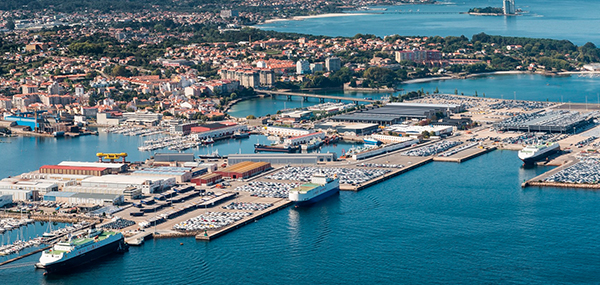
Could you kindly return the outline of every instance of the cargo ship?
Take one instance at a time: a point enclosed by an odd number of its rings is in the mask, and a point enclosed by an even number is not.
[[[518,156],[526,165],[530,165],[538,161],[540,161],[546,158],[560,149],[560,145],[557,143],[543,143],[545,144],[540,144],[527,146],[518,152]]]
[[[38,263],[34,266],[37,268],[45,269],[47,273],[63,272],[68,271],[75,267],[89,262],[104,256],[117,252],[124,252],[128,250],[128,246],[124,241],[123,235],[119,232],[106,231],[95,229],[89,229],[86,236],[78,237],[69,237],[69,241],[63,241],[56,244],[50,249],[43,251]]]
[[[322,174],[314,174],[311,178],[311,183],[303,184],[289,191],[289,200],[295,202],[296,207],[308,206],[333,195],[339,193],[339,179],[328,177]]]
[[[299,146],[283,145],[271,145],[255,144],[255,152],[259,152],[263,151],[268,152],[279,152],[294,153],[298,151],[300,147]]]

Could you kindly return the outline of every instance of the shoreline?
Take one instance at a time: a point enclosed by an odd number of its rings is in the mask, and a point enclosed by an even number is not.
[[[268,24],[272,23],[286,21],[301,21],[307,19],[327,18],[340,17],[352,16],[371,15],[382,14],[380,13],[367,12],[365,13],[329,13],[316,15],[302,16],[295,16],[291,18],[279,18],[269,19],[259,23],[256,24],[258,25]]]

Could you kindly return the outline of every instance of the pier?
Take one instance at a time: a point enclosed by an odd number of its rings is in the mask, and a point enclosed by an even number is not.
[[[7,260],[3,262],[0,262],[0,267],[13,262],[24,258],[38,253],[43,251],[52,247],[53,246],[46,246],[46,247],[34,250],[34,251],[21,255],[11,259]]]
[[[254,213],[249,217],[241,220],[228,226],[218,230],[209,232],[201,233],[195,236],[195,240],[200,240],[209,241],[219,237],[238,228],[253,222],[287,207],[291,205],[293,202],[286,199],[282,199],[281,201],[275,204],[271,207],[258,213]]]
[[[287,100],[292,100],[292,96],[303,97],[303,101],[308,101],[308,98],[318,98],[321,103],[323,103],[325,99],[333,100],[337,102],[346,101],[351,101],[358,105],[359,102],[370,103],[374,103],[378,100],[367,99],[363,98],[352,98],[340,96],[324,95],[313,94],[305,93],[301,93],[285,91],[276,91],[258,90],[255,91],[259,94],[264,94],[269,95],[274,97],[278,95],[287,96]]]
[[[443,157],[437,156],[433,158],[433,161],[444,162],[450,162],[461,163],[471,159],[490,152],[496,150],[497,148],[496,146],[492,146],[493,147],[473,148],[464,150],[452,155],[447,157]]]
[[[141,232],[133,236],[126,238],[125,241],[127,244],[135,246],[139,246],[143,244],[145,240],[146,240],[153,237],[153,232],[149,231],[143,231],[145,232]]]

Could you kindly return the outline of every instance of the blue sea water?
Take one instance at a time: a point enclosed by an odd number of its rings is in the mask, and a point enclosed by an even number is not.
[[[143,161],[149,158],[155,153],[176,152],[166,149],[142,152],[137,147],[143,145],[144,141],[154,138],[150,137],[125,136],[118,134],[113,134],[100,131],[98,136],[86,136],[75,138],[66,137],[62,138],[18,137],[0,139],[5,143],[0,143],[1,156],[0,171],[0,179],[39,169],[40,166],[48,164],[57,164],[64,160],[75,161],[97,161],[96,153],[119,153],[124,152],[128,154],[127,161]],[[254,153],[254,143],[267,144],[273,143],[262,135],[252,135],[248,138],[242,139],[232,139],[217,141],[213,144],[208,146],[201,146],[183,151],[200,155],[205,155],[217,151],[221,155],[225,155],[237,153]],[[340,155],[358,143],[340,142],[335,144],[325,146],[313,151],[324,152],[334,152]]]
[[[353,36],[359,33],[383,36],[396,34],[406,36],[459,36],[463,35],[469,38],[473,35],[483,32],[492,35],[496,35],[541,38],[566,39],[578,45],[582,45],[589,41],[600,45],[600,35],[597,31],[600,21],[597,12],[600,8],[600,1],[572,0],[558,1],[536,0],[516,0],[516,7],[526,11],[522,16],[513,17],[497,16],[477,16],[458,13],[467,12],[470,8],[481,7],[502,7],[502,0],[463,0],[461,1],[440,1],[445,3],[434,5],[406,5],[384,6],[387,10],[383,14],[305,19],[301,21],[282,21],[259,25],[262,29],[318,35],[337,36]],[[452,14],[431,14],[427,12],[451,12]],[[403,11],[405,14],[394,13]]]
[[[399,86],[402,90],[393,94],[419,90],[432,93],[437,89],[442,93],[452,94],[456,93],[472,96],[477,92],[478,96],[485,96],[491,98],[497,98],[540,101],[584,103],[600,103],[600,77],[587,75],[548,76],[537,74],[517,74],[515,75],[489,75],[467,79],[445,80],[405,84]],[[232,107],[229,114],[235,117],[244,117],[248,115],[263,116],[267,114],[274,114],[279,110],[286,108],[299,108],[319,104],[318,99],[312,99],[305,103],[298,97],[294,97],[289,102],[285,96],[279,96],[275,98],[257,98],[240,102]],[[339,91],[330,91],[325,94],[353,98],[360,98],[369,97],[376,100],[384,96],[389,96],[391,93],[355,93]]]
[[[31,257],[8,269],[0,269],[0,279],[6,284],[315,284],[383,283],[388,284],[496,284],[500,283],[531,284],[599,283],[600,257],[598,250],[600,242],[599,212],[600,194],[594,191],[555,189],[519,188],[522,181],[544,172],[547,168],[522,169],[514,151],[496,151],[460,164],[435,162],[359,192],[344,192],[310,208],[301,209],[287,208],[210,242],[202,242],[189,238],[151,240],[141,247],[133,247],[125,255],[114,255],[67,275],[45,277],[31,265],[38,257]]]

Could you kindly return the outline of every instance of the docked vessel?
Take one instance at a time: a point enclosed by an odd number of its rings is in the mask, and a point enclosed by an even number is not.
[[[125,244],[123,235],[119,232],[106,231],[94,229],[90,229],[85,236],[76,238],[71,236],[68,241],[59,242],[50,249],[43,251],[39,261],[35,266],[38,268],[44,269],[49,273],[68,271],[74,267],[81,265],[112,253],[119,252],[124,252],[128,250],[128,246]]]
[[[235,132],[233,136],[233,138],[238,139],[247,138],[251,135],[247,132]]]
[[[299,150],[299,146],[284,145],[271,145],[255,144],[255,152],[265,151],[268,152],[279,152],[294,153],[298,151]]]
[[[296,207],[307,206],[331,196],[339,192],[339,180],[335,178],[328,177],[322,174],[314,174],[311,178],[311,183],[303,184],[289,191],[289,200],[295,202]]]
[[[365,137],[363,140],[364,143],[368,145],[380,145],[382,142],[373,138],[369,137]]]
[[[540,161],[546,158],[550,155],[556,152],[560,149],[560,145],[557,143],[543,143],[545,144],[540,144],[527,146],[518,152],[518,157],[526,164],[532,164],[538,161]]]
[[[219,159],[223,157],[218,153],[218,149],[216,150],[210,154],[201,154],[197,156],[201,159]]]
[[[323,141],[320,139],[316,138],[311,140],[306,144],[302,144],[301,147],[301,149],[305,151],[312,150],[320,147],[323,145]]]

